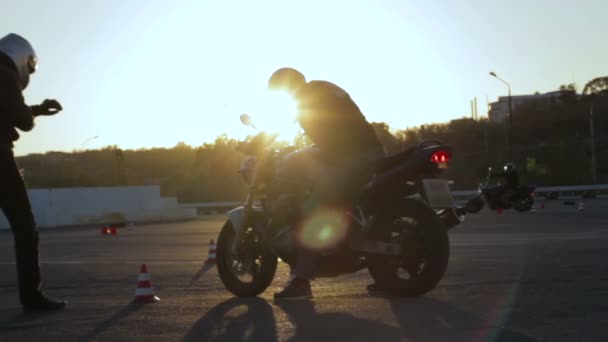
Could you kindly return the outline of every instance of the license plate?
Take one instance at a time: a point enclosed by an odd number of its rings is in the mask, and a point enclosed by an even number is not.
[[[423,187],[428,204],[433,208],[441,209],[442,208],[451,208],[455,207],[453,197],[449,187],[449,183],[447,180],[439,179],[424,179],[422,181]]]

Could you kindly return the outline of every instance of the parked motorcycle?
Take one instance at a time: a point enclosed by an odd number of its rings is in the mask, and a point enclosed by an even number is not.
[[[493,210],[508,209],[512,208],[519,212],[524,212],[528,211],[532,208],[534,201],[534,193],[535,187],[528,185],[521,185],[513,189],[503,184],[492,182],[495,177],[492,173],[491,166],[488,170],[488,174],[484,181],[479,185],[479,195],[467,203],[466,208],[467,212],[474,213],[479,212],[487,202],[489,208]],[[505,192],[510,191],[511,195],[505,199]]]
[[[438,178],[449,165],[451,149],[437,141],[428,141],[401,153],[372,163],[376,174],[362,191],[361,197],[351,208],[328,220],[332,228],[319,234],[329,234],[332,246],[322,250],[317,277],[333,277],[367,268],[375,281],[396,294],[407,296],[420,296],[433,289],[443,277],[449,258],[448,230],[464,221],[464,209],[455,207],[447,181]],[[297,237],[293,229],[307,219],[298,215],[299,209],[311,186],[297,163],[315,156],[318,150],[313,148],[296,151],[292,148],[274,150],[267,148],[278,136],[260,133],[250,140],[239,144],[237,150],[246,155],[239,172],[250,188],[244,205],[232,210],[219,235],[217,247],[217,267],[219,275],[227,290],[238,296],[255,296],[265,291],[274,278],[278,257],[290,265],[295,265]],[[250,117],[243,115],[240,120],[245,124],[254,127]],[[284,184],[278,189],[270,190],[273,184]],[[278,180],[279,169],[284,180]],[[284,220],[288,224],[275,224]]]

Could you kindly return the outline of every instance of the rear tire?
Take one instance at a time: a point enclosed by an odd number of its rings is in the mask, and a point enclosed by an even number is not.
[[[412,267],[408,257],[407,266],[409,275],[408,279],[400,277],[398,273],[400,268],[404,268],[404,258],[413,250],[418,250],[419,248],[405,248],[406,243],[401,241],[402,251],[400,257],[372,254],[367,256],[369,272],[378,285],[396,295],[407,296],[421,296],[433,289],[442,278],[447,268],[449,257],[449,241],[447,232],[432,209],[425,204],[411,199],[404,199],[394,204],[382,214],[382,221],[392,226],[377,227],[374,233],[376,237],[386,242],[391,240],[401,224],[392,223],[402,218],[410,218],[416,222],[412,230],[417,237],[407,239],[409,245],[416,240],[416,246],[420,246],[422,252],[416,252],[423,264],[417,264],[416,271],[410,271]],[[404,240],[402,232],[398,239]]]
[[[252,282],[243,282],[237,275],[233,265],[235,258],[232,248],[237,233],[229,219],[224,225],[219,235],[217,247],[217,269],[221,280],[227,290],[239,297],[251,297],[256,296],[265,291],[272,281],[276,272],[278,260],[276,255],[264,248],[260,241],[252,242],[253,246],[259,251],[257,253],[252,250],[246,251],[249,253],[259,254],[256,256],[260,261],[252,275]],[[252,229],[249,234],[254,234]]]

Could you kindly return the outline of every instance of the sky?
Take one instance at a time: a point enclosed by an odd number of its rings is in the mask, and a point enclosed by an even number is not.
[[[35,130],[24,134],[14,147],[17,155],[55,151],[69,151],[115,145],[127,149],[175,146],[179,142],[196,145],[212,141],[222,133],[240,139],[254,131],[240,124],[239,114],[250,113],[261,129],[284,130],[286,138],[297,129],[285,103],[273,101],[265,87],[269,75],[279,67],[290,66],[301,70],[307,78],[332,81],[348,91],[370,121],[387,122],[396,130],[470,115],[470,100],[477,97],[479,114],[486,114],[486,103],[506,94],[507,86],[487,74],[492,70],[511,84],[513,94],[554,91],[562,84],[576,83],[580,90],[591,79],[608,74],[605,15],[608,11],[608,2],[602,0],[562,2],[543,0],[319,0],[165,0],[0,0],[0,36],[13,31],[27,38],[38,52],[39,68],[24,93],[29,104],[36,104],[47,98],[56,98],[63,104],[64,110],[58,116],[37,118]]]

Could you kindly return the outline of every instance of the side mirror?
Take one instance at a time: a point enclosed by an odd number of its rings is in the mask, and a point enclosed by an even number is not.
[[[255,124],[254,126],[253,119],[247,114],[241,114],[240,117],[240,121],[246,126],[253,127],[251,128],[256,129]]]

